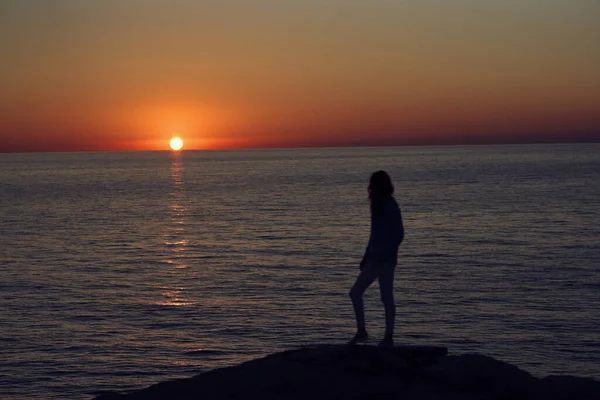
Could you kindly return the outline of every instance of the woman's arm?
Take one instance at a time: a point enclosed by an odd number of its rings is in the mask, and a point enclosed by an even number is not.
[[[372,260],[382,262],[395,261],[397,254],[397,250],[404,237],[404,231],[400,209],[395,201],[390,201],[385,207],[379,215],[375,215],[372,223],[370,239],[366,250],[364,259]]]

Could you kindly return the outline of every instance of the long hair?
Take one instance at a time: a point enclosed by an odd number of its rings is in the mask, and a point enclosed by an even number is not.
[[[387,200],[391,198],[394,192],[394,187],[390,177],[383,169],[375,172],[371,175],[368,188],[369,192],[369,197],[371,205],[371,212],[378,212],[385,204]]]

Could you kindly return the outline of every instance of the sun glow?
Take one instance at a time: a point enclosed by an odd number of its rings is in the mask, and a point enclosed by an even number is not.
[[[182,148],[184,144],[182,139],[179,137],[173,137],[170,142],[170,146],[172,150],[177,151],[178,151]]]

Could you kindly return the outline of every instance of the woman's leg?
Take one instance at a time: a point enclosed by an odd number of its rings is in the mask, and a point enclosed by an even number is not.
[[[386,329],[384,338],[380,345],[385,346],[393,346],[393,338],[395,319],[395,314],[396,310],[393,293],[394,274],[395,270],[394,266],[390,265],[383,265],[378,276],[380,289],[381,298],[385,311],[385,319]]]
[[[366,290],[374,281],[378,275],[378,270],[375,264],[371,263],[367,263],[357,278],[355,283],[350,291],[350,295],[355,313],[357,326],[357,336],[361,336],[364,334],[365,340],[367,335],[365,323],[364,312],[363,295]]]

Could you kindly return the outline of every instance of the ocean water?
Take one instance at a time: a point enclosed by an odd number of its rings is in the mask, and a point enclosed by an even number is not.
[[[400,252],[395,285],[397,309],[397,344],[445,345],[452,354],[483,353],[514,364],[536,375],[567,374],[600,378],[600,144],[566,145],[364,148],[205,152],[200,151],[119,153],[0,154],[0,399],[90,398],[103,391],[137,389],[167,379],[184,377],[283,350],[314,343],[345,343],[354,332],[354,318],[348,294],[369,234],[369,214],[366,188],[370,172],[384,168],[392,176],[404,218],[406,238]],[[383,312],[376,283],[365,295],[367,323],[375,342],[384,332]]]

